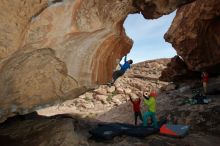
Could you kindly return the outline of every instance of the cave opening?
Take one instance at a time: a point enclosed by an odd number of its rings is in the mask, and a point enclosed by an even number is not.
[[[164,35],[168,30],[176,14],[176,12],[174,12],[168,15],[165,15],[157,19],[146,19],[141,15],[143,14],[129,14],[126,19],[124,23],[124,26],[126,33],[133,41],[134,42],[130,53],[128,54],[128,58],[132,58],[133,59],[135,63],[142,62],[148,60],[150,60],[162,58],[170,58],[176,55],[176,51],[173,49],[171,44],[165,41],[163,37]]]

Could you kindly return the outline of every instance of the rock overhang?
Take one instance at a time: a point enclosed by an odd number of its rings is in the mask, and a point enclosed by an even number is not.
[[[128,14],[141,12],[145,18],[150,19],[157,18],[163,15],[169,14],[178,8],[186,7],[190,7],[196,3],[188,4],[193,0],[139,0],[135,1],[129,0],[101,0],[97,1],[93,0],[74,0],[52,1],[42,0],[38,1],[32,0],[17,1],[15,5],[10,1],[5,0],[0,4],[0,8],[6,13],[1,13],[0,17],[5,20],[0,26],[2,33],[0,40],[0,45],[1,49],[0,56],[1,60],[0,65],[1,69],[0,78],[1,82],[0,86],[1,120],[6,118],[15,114],[24,114],[39,108],[68,99],[73,98],[91,89],[96,85],[106,83],[111,77],[112,72],[116,64],[116,59],[120,58],[128,53],[132,46],[132,40],[126,36],[123,26],[123,23]],[[177,51],[186,61],[187,57]],[[174,22],[170,29],[177,27]],[[176,48],[172,40],[167,39]],[[217,1],[215,8],[220,5]],[[169,37],[176,33],[171,33]],[[207,1],[203,0],[204,4]],[[176,15],[182,15],[181,13]]]

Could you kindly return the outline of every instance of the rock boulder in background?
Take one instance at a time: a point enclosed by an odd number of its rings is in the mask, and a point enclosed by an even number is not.
[[[183,6],[177,10],[176,16],[173,21],[171,26],[165,36],[166,41],[170,42],[173,46],[177,53],[177,54],[181,56],[190,70],[199,71],[205,70],[216,73],[220,73],[219,66],[220,62],[219,57],[220,59],[220,26],[220,0],[198,0],[190,4]]]

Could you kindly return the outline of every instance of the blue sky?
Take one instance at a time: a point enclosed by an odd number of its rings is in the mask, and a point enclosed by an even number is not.
[[[165,42],[163,35],[165,34],[169,27],[175,15],[175,11],[169,15],[164,16],[157,19],[152,20],[146,19],[140,14],[130,14],[126,19],[124,23],[124,26],[126,33],[134,42],[131,52],[127,55],[129,59],[133,59],[134,63],[140,62],[142,61],[160,58],[167,58],[172,57],[177,54],[176,53],[176,52],[169,43]]]

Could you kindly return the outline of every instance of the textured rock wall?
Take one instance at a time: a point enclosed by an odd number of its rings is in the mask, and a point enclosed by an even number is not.
[[[153,19],[161,17],[161,15],[168,14],[175,10],[176,10],[177,7],[181,7],[181,6],[192,2],[196,0],[133,0],[133,5],[138,8],[138,9],[146,19]]]
[[[124,31],[123,23],[128,14],[141,11],[143,14],[153,6],[148,3],[157,3],[154,7],[149,15],[154,15],[150,18],[156,18],[173,11],[176,7],[180,6],[179,3],[184,4],[190,1],[180,0],[171,0],[164,4],[162,0],[141,1],[137,3],[145,7],[142,9],[131,0],[18,0],[2,0],[0,6],[1,11],[0,16],[1,20],[0,27],[0,105],[0,121],[14,114],[22,114],[27,113],[63,100],[74,98],[91,89],[97,84],[101,84],[107,82],[111,77],[112,71],[116,65],[116,60],[129,52],[132,45],[132,40],[127,37]]]
[[[198,71],[205,70],[215,72],[215,70],[219,70],[220,58],[220,17],[220,0],[198,0],[190,4],[181,7],[177,12],[176,16],[168,32],[166,33],[165,38],[168,42],[172,43],[173,46],[176,50],[179,55],[183,58],[187,65],[189,69]]]
[[[1,121],[7,117],[14,114],[24,114],[61,101],[70,98],[78,97],[81,94],[93,88],[95,84],[106,82],[110,78],[112,70],[115,66],[115,60],[128,53],[131,48],[132,40],[127,37],[122,26],[124,20],[129,13],[135,9],[128,0],[126,1],[90,1],[73,0],[53,1],[31,1],[4,1],[1,5],[5,13],[1,14],[0,17],[6,21],[0,25],[1,29],[1,47],[6,46],[5,50],[1,48],[0,77],[0,105],[1,103],[0,113]],[[18,14],[21,10],[22,15]],[[11,8],[15,11],[10,11]]]
[[[180,57],[176,55],[175,57],[171,58],[171,61],[167,64],[166,68],[162,71],[162,73],[159,79],[163,81],[172,82],[179,82],[181,83],[187,80],[191,80],[196,79],[200,80],[201,76],[201,73],[199,72],[192,71],[188,69],[187,65],[185,63]]]
[[[130,5],[129,1],[120,2],[116,1],[101,1],[97,2],[93,1],[72,1],[68,0],[68,1],[56,3],[47,8],[35,18],[34,18],[30,24],[30,28],[25,39],[25,44],[31,44],[35,49],[47,47],[52,48],[55,50],[57,57],[67,65],[68,73],[70,75],[80,84],[89,85],[93,83],[105,83],[110,77],[111,71],[115,65],[115,60],[128,53],[131,47],[132,41],[124,35],[124,30],[122,27],[123,22],[127,14],[133,9]]]
[[[1,21],[0,26],[0,59],[2,59],[8,56],[13,53],[17,50],[22,47],[22,43],[24,39],[24,37],[28,29],[31,18],[33,16],[40,12],[47,7],[47,0],[1,0],[0,4],[0,8],[1,12],[0,17]]]

